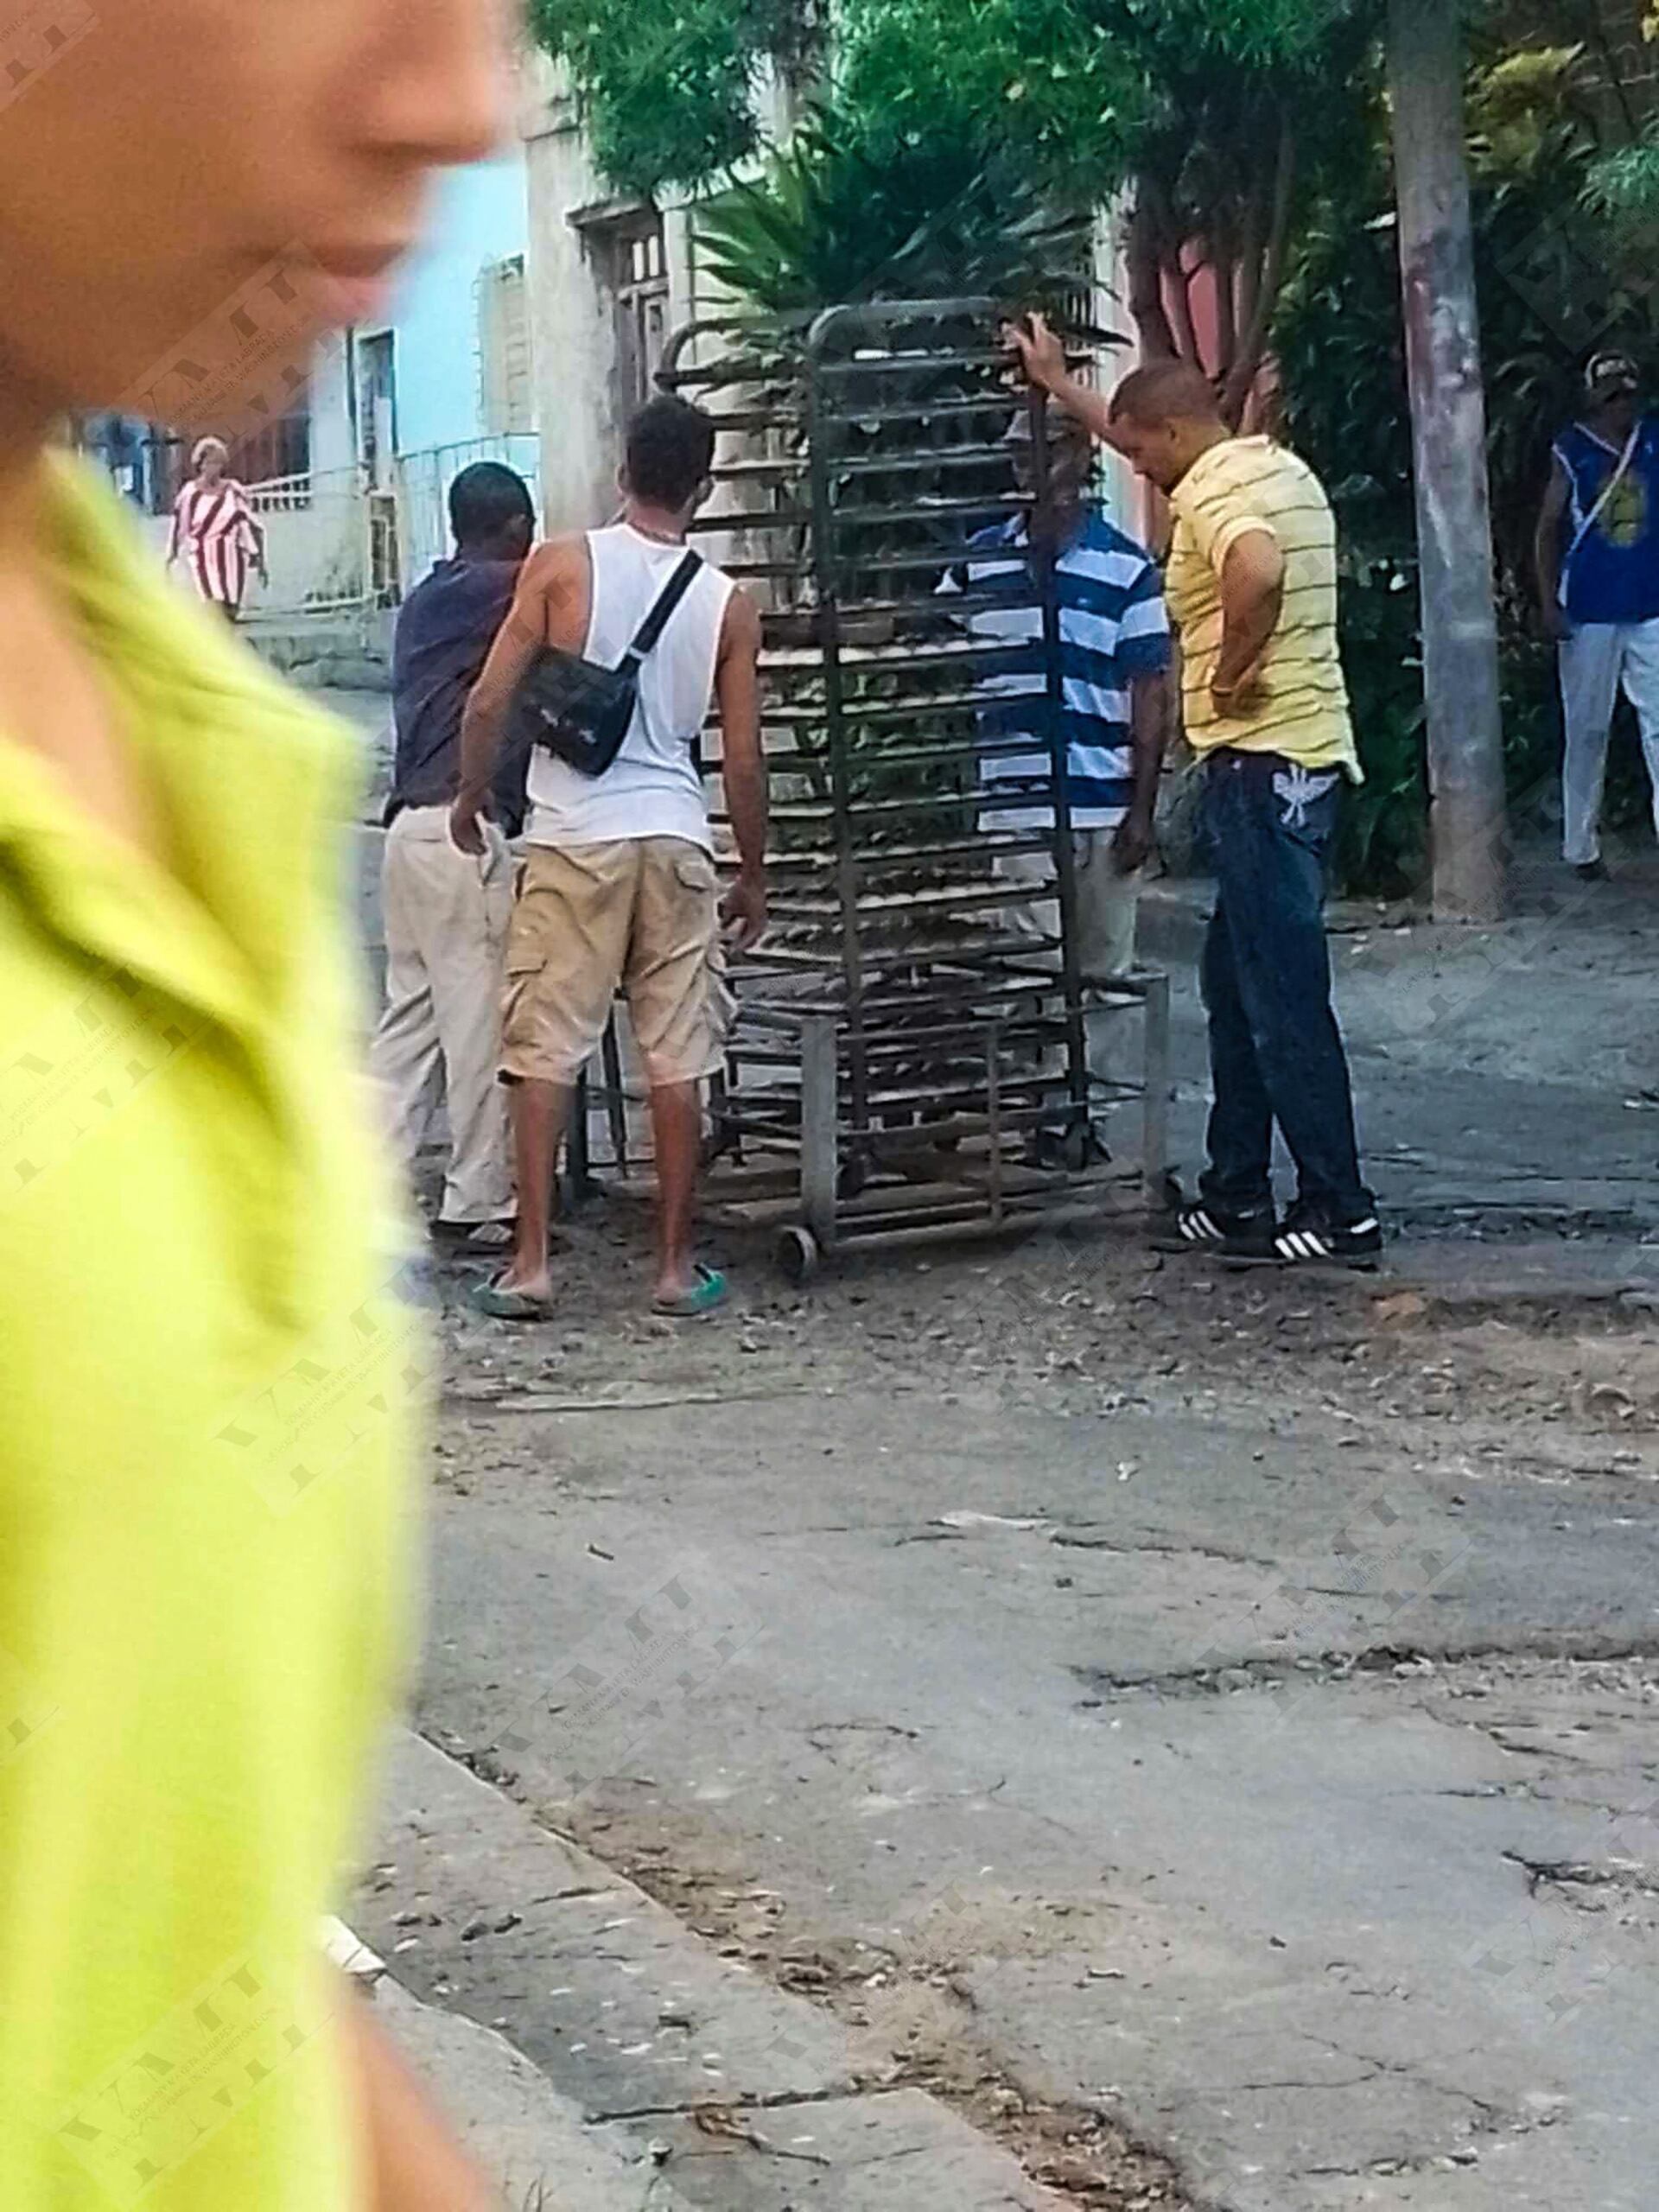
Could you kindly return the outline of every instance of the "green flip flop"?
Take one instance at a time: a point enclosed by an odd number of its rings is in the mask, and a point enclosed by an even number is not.
[[[697,1280],[691,1287],[674,1299],[653,1300],[653,1312],[671,1318],[697,1318],[710,1313],[723,1303],[728,1296],[728,1284],[723,1274],[700,1262],[696,1268]]]
[[[527,1294],[501,1287],[498,1282],[486,1281],[474,1283],[467,1292],[467,1303],[473,1311],[493,1319],[513,1322],[535,1322],[551,1319],[554,1311],[552,1300],[532,1297]]]

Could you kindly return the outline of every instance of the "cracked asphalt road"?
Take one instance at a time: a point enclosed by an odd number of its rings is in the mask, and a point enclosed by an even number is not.
[[[1560,1395],[1561,1363],[1637,1376],[1651,1351],[1642,1316],[1448,1313],[1389,1283],[1333,1287],[1173,1274],[1116,1241],[1057,1274],[1052,1251],[981,1255],[854,1274],[806,1306],[766,1287],[719,1327],[677,1337],[634,1316],[616,1255],[632,1230],[601,1211],[577,1227],[581,1325],[504,1337],[454,1316],[423,1727],[759,1974],[807,1998],[852,2034],[859,2075],[932,2090],[1077,2203],[1170,2202],[1122,2178],[1127,2145],[1166,2158],[1190,2203],[1250,2212],[1406,2206],[1433,2212],[1652,2212],[1659,2001],[1653,1994],[1659,1634],[1659,1402]],[[1448,1394],[1443,1347],[1465,1344]]]

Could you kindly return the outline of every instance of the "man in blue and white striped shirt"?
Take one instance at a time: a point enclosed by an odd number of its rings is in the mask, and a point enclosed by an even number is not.
[[[1090,499],[1094,457],[1090,433],[1071,416],[1055,408],[1047,411],[1049,519],[1054,531],[1067,749],[1066,794],[1073,836],[1079,964],[1085,984],[1102,985],[1132,967],[1140,874],[1152,848],[1155,805],[1169,717],[1171,632],[1160,571],[1147,551],[1101,514]],[[1046,720],[1046,652],[1031,526],[1025,514],[977,535],[942,589],[996,594],[996,601],[963,610],[963,625],[999,662],[977,680],[982,734],[1007,740],[1007,746],[981,760],[982,828],[989,834],[1051,838],[1047,845],[995,855],[997,876],[1031,887],[1031,895],[1005,910],[1011,928],[1032,940],[1035,958],[1058,967],[1059,918],[1052,842],[1054,823]],[[1021,409],[1008,435],[1021,490],[1032,488],[1031,418]],[[1090,1069],[1104,1076],[1103,1022],[1090,1022]]]

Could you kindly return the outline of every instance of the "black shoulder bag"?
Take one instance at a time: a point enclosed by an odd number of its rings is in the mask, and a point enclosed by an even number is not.
[[[513,733],[520,743],[540,745],[582,774],[594,779],[604,773],[613,763],[626,739],[638,706],[639,671],[704,564],[696,551],[688,551],[658,597],[619,665],[610,669],[558,648],[545,647],[521,681],[513,702]]]

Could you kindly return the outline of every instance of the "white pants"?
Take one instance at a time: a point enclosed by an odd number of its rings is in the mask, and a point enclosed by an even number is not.
[[[1599,858],[1599,821],[1611,723],[1621,684],[1637,715],[1655,804],[1656,829],[1659,830],[1659,620],[1633,625],[1581,624],[1560,646],[1560,672],[1565,723],[1563,781],[1564,858],[1569,864],[1584,865]]]
[[[1078,964],[1084,988],[1086,1055],[1090,1075],[1109,1082],[1121,1079],[1109,1044],[1116,1041],[1114,1009],[1089,1007],[1090,986],[1102,986],[1134,968],[1141,874],[1125,877],[1117,873],[1113,858],[1113,830],[1077,831],[1073,839]],[[1041,894],[1004,908],[1002,912],[1012,931],[1033,941],[1033,961],[1060,971],[1060,904],[1053,891],[1054,867],[1046,852],[999,855],[995,863],[995,874],[1006,880],[1031,883]],[[1041,1073],[1058,1076],[1065,1065],[1065,1052],[1057,1048],[1045,1054]]]
[[[452,1147],[440,1218],[457,1224],[506,1219],[514,1210],[505,1096],[499,1082],[504,950],[512,901],[511,853],[499,830],[486,823],[489,843],[482,859],[465,855],[450,842],[445,806],[403,810],[387,834],[383,873],[384,915],[388,960],[386,1007],[373,1045],[372,1065],[384,1089],[396,1144],[404,1161],[412,1162],[427,1134],[439,1089],[445,1096]]]

